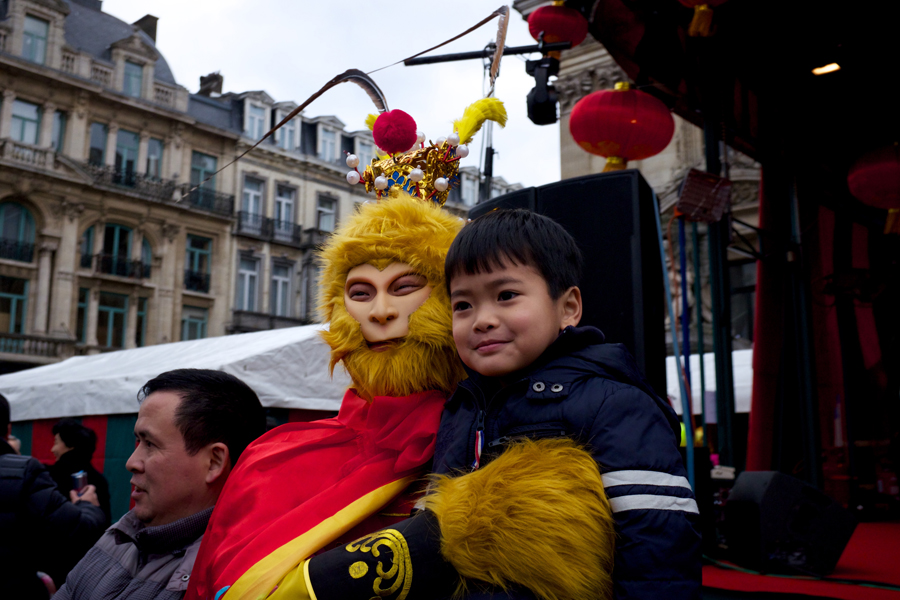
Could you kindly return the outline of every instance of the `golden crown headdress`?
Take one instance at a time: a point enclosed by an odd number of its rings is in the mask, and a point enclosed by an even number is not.
[[[347,166],[354,170],[347,173],[347,181],[351,184],[363,184],[368,192],[376,191],[378,198],[391,193],[391,189],[403,190],[410,195],[435,202],[442,206],[447,200],[450,189],[459,185],[458,169],[460,159],[468,156],[469,152],[467,145],[486,120],[491,120],[503,127],[508,119],[503,103],[495,98],[483,98],[467,107],[462,117],[454,122],[454,130],[449,136],[425,143],[425,135],[416,129],[416,124],[411,116],[400,110],[387,111],[377,115],[368,115],[367,124],[373,133],[376,145],[384,154],[374,159],[359,172],[360,159],[355,155],[349,154],[346,159]]]

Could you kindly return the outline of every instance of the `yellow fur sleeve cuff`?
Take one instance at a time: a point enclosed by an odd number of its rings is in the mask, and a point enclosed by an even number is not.
[[[506,589],[513,584],[528,588],[543,600],[590,600],[610,598],[612,594],[612,574],[615,539],[613,516],[603,488],[598,466],[591,455],[569,439],[520,442],[510,447],[498,458],[480,470],[454,478],[443,476],[436,479],[431,493],[425,497],[425,506],[436,513],[441,529],[441,553],[465,580],[476,580]]]

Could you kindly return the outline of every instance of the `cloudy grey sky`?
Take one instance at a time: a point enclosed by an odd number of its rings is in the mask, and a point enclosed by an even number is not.
[[[178,83],[196,93],[200,76],[219,70],[224,77],[224,91],[264,90],[278,101],[302,102],[332,77],[350,67],[370,71],[410,56],[463,32],[502,5],[500,0],[490,2],[471,0],[400,2],[375,2],[368,0],[155,0],[146,3],[133,0],[104,0],[102,10],[130,23],[149,13],[159,18],[157,44],[172,69]],[[431,140],[451,132],[452,120],[459,117],[467,105],[483,96],[483,68],[480,60],[411,67],[398,65],[372,75],[387,97],[390,107],[407,111]],[[529,187],[559,180],[559,125],[536,126],[527,119],[525,99],[535,80],[525,74],[524,57],[506,56],[503,61],[495,95],[505,102],[510,121],[505,129],[494,128],[495,174]],[[304,110],[307,116],[336,115],[351,131],[364,128],[364,118],[375,109],[363,90],[350,83],[332,89]],[[479,50],[495,38],[497,19],[433,54]],[[534,43],[520,14],[511,10],[507,44],[514,46]],[[479,165],[480,134],[469,147],[473,150],[462,165]]]

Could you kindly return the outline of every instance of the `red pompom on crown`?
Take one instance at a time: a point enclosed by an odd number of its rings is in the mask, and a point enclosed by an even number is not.
[[[404,152],[410,150],[417,140],[417,127],[413,118],[408,114],[400,110],[396,109],[380,114],[374,124],[372,131],[376,145],[383,151],[391,155]]]

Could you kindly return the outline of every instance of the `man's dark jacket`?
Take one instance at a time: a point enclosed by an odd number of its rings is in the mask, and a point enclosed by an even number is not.
[[[36,575],[36,571],[45,571],[61,585],[65,574],[84,554],[102,534],[106,523],[105,515],[101,509],[87,502],[72,503],[58,491],[52,478],[41,463],[32,457],[17,455],[5,440],[0,439],[0,590],[2,597],[26,600],[49,597],[47,591]]]
[[[106,516],[107,526],[111,521],[110,498],[108,482],[104,476],[92,466],[90,457],[74,448],[64,454],[52,465],[47,468],[61,494],[68,498],[70,492],[73,488],[72,474],[84,470],[87,474],[87,483],[95,486],[100,506]]]
[[[694,496],[686,478],[679,451],[680,425],[670,406],[656,395],[640,372],[629,352],[620,344],[605,344],[603,334],[595,328],[567,328],[535,363],[506,386],[470,371],[470,376],[447,402],[437,439],[433,470],[438,473],[457,473],[470,471],[475,461],[476,431],[482,430],[484,442],[481,466],[498,455],[508,443],[520,438],[570,437],[585,445],[598,462],[617,525],[617,537],[614,572],[614,597],[676,600],[700,598],[701,579],[699,517]]]

